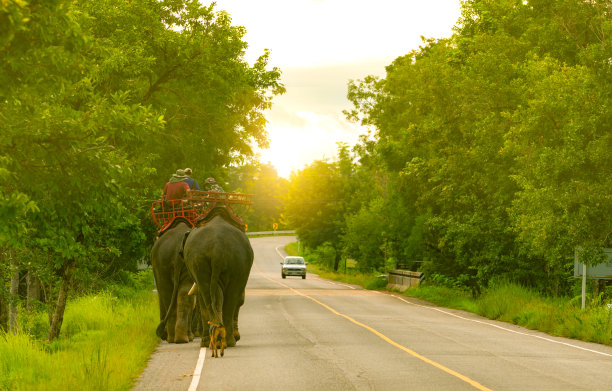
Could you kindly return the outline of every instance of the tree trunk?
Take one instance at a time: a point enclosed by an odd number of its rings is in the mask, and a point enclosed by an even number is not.
[[[51,319],[50,329],[48,336],[48,341],[51,341],[58,337],[60,333],[67,300],[70,283],[72,264],[73,263],[69,263],[64,270],[63,277],[58,296],[57,301],[53,315]]]
[[[8,304],[5,299],[4,293],[3,291],[0,297],[0,331],[6,331],[8,326]],[[0,281],[0,289],[4,290],[4,285],[3,287]]]
[[[0,330],[6,331],[8,327],[8,303],[6,299],[7,297],[7,293],[6,288],[4,284],[4,276],[0,273]],[[5,250],[2,248],[0,248],[0,265],[3,265],[5,261]]]
[[[17,262],[13,252],[9,250],[9,254],[11,266],[11,281],[9,301],[9,332],[15,334],[17,329],[17,304],[18,300],[19,278],[19,271],[17,266]]]
[[[30,270],[26,275],[27,287],[27,297],[26,308],[28,311],[32,310],[35,301],[40,301],[41,291],[40,281],[34,276]]]
[[[333,267],[335,272],[339,271],[338,270],[341,258],[341,254],[339,249],[335,249],[335,254],[334,263]]]

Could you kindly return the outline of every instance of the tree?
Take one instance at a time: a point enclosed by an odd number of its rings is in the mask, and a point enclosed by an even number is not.
[[[341,183],[342,179],[335,164],[322,161],[315,161],[310,165],[291,175],[289,188],[285,199],[285,215],[289,225],[295,227],[297,235],[305,245],[313,249],[326,243],[330,244],[335,250],[333,269],[338,270],[341,254],[340,236],[345,222],[345,195],[341,191]]]
[[[243,59],[243,28],[231,26],[228,14],[215,14],[212,7],[203,7],[196,1],[76,1],[54,0],[33,2],[7,1],[1,3],[0,20],[9,22],[2,25],[0,40],[3,59],[0,65],[0,116],[3,120],[3,130],[0,134],[2,212],[7,221],[3,228],[1,246],[10,241],[8,235],[18,232],[17,242],[48,255],[38,260],[37,273],[55,276],[53,282],[59,290],[48,339],[59,336],[65,303],[71,284],[86,287],[100,276],[107,277],[117,270],[135,268],[136,260],[145,254],[148,241],[148,201],[155,196],[171,172],[159,172],[153,167],[184,166],[188,161],[203,172],[238,161],[250,153],[250,143],[266,144],[262,112],[270,105],[272,96],[283,91],[277,69],[266,70],[266,53],[251,68]]]
[[[269,164],[254,164],[252,165],[243,165],[232,170],[232,180],[230,184],[233,190],[246,193],[252,195],[253,204],[243,218],[248,225],[249,231],[271,231],[273,222],[279,224],[279,228],[286,228],[286,223],[283,217],[284,203],[283,198],[287,191],[288,183],[286,179],[279,177],[275,168]]]
[[[609,131],[612,125],[612,113],[601,109],[612,104],[610,92],[611,84],[605,84],[584,66],[566,67],[550,59],[533,64],[530,79],[530,104],[516,112],[516,118],[529,118],[529,121],[521,121],[508,136],[507,146],[518,158],[519,165],[513,177],[521,189],[513,203],[512,210],[515,228],[519,233],[520,240],[530,253],[545,260],[547,268],[554,270],[563,270],[573,264],[573,256],[576,248],[594,249],[612,246],[612,197],[609,180],[612,175],[612,158],[608,152],[612,146],[612,136]],[[560,281],[555,282],[554,291],[558,290]],[[586,258],[587,263],[601,263]],[[557,280],[563,276],[557,274]]]
[[[426,39],[422,47],[392,62],[384,79],[369,77],[349,84],[348,96],[355,108],[346,114],[352,119],[374,128],[373,139],[359,148],[377,157],[390,178],[398,178],[387,197],[399,200],[415,236],[422,244],[403,242],[404,253],[418,252],[425,259],[423,270],[456,278],[468,285],[476,292],[494,278],[506,277],[556,293],[568,292],[567,278],[575,246],[599,248],[609,244],[610,221],[608,212],[611,205],[604,178],[610,178],[609,154],[602,153],[610,147],[609,131],[610,45],[605,39],[610,33],[610,2],[567,0],[558,2],[473,0],[462,3],[462,15],[450,39]],[[377,205],[371,211],[384,209]]]

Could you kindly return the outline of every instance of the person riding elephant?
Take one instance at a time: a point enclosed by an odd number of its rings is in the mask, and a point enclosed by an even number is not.
[[[173,174],[164,187],[162,193],[162,199],[168,201],[176,200],[180,199],[185,198],[189,195],[190,189],[189,185],[184,181],[187,177],[183,169],[178,169],[175,174]]]
[[[199,191],[201,190],[197,180],[196,179],[192,177],[192,172],[193,173],[191,168],[185,168],[184,171],[186,178],[182,181],[189,185],[190,190],[195,190]]]
[[[186,233],[192,228],[186,222],[179,222],[175,227],[170,228],[157,238],[151,251],[151,262],[158,294],[160,314],[160,320],[164,322],[164,328],[158,330],[158,335],[162,340],[166,340],[170,343],[186,343],[193,340],[193,333],[191,329],[191,320],[194,304],[194,297],[187,295],[194,281],[186,268],[180,253]]]
[[[224,191],[217,183],[215,179],[211,177],[210,177],[205,180],[205,191],[207,191],[219,193],[223,193]]]
[[[253,262],[254,254],[248,238],[243,231],[227,221],[221,213],[204,225],[193,228],[185,241],[183,252],[185,265],[193,277],[197,286],[197,300],[200,304],[203,330],[201,346],[206,347],[209,342],[209,338],[211,330],[221,331],[225,336],[227,346],[234,346],[240,338],[238,327],[238,316],[240,308],[244,302],[246,285]]]

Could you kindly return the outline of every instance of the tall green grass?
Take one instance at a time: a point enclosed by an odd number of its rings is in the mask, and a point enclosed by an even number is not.
[[[478,313],[489,318],[503,321],[546,332],[548,334],[604,344],[612,345],[612,309],[604,305],[594,303],[584,310],[577,305],[576,301],[565,298],[559,298],[545,297],[527,288],[514,284],[506,282],[493,287],[475,300]]]
[[[604,344],[612,346],[612,309],[600,303],[593,303],[583,311],[575,300],[567,298],[557,298],[544,296],[528,288],[508,282],[504,282],[490,287],[479,296],[474,299],[467,291],[440,286],[422,286],[405,290],[404,295],[423,299],[444,307],[460,309],[481,315],[490,319],[498,320],[545,332],[551,335]]]
[[[134,379],[142,372],[149,356],[158,344],[155,329],[159,316],[156,296],[152,291],[152,284],[137,290],[123,290],[120,299],[115,292],[107,291],[70,300],[67,306],[60,338],[50,343],[44,341],[48,328],[48,315],[44,313],[25,314],[20,318],[21,330],[15,334],[0,333],[0,390],[128,390],[132,388]]]

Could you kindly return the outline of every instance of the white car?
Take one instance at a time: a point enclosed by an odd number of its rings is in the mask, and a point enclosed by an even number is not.
[[[306,268],[307,262],[305,262],[303,257],[295,256],[286,256],[283,262],[279,263],[282,265],[281,274],[283,280],[287,276],[301,276],[304,280],[306,277]]]

